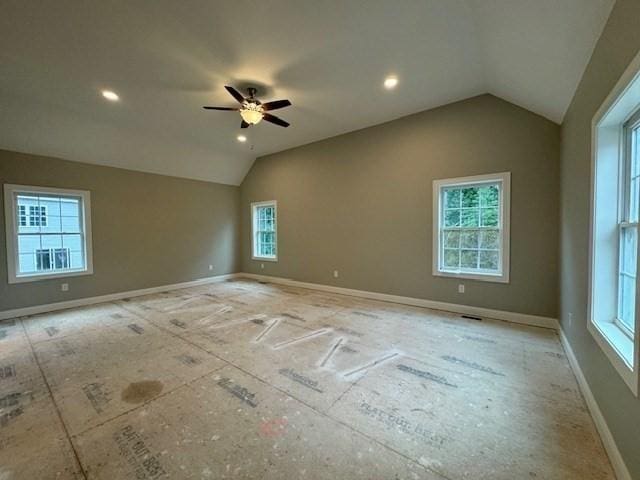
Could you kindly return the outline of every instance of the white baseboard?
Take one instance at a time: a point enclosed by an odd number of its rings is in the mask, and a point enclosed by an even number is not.
[[[197,286],[222,281],[229,279],[236,278],[239,274],[228,274],[210,277],[174,284],[109,294],[98,296],[77,299],[16,309],[0,311],[0,320],[7,319],[65,309],[118,300],[126,298],[151,294],[169,290],[173,290]]]
[[[604,417],[593,395],[569,342],[562,329],[559,329],[560,338],[570,364],[572,368],[585,401],[593,419],[618,480],[633,480],[618,449],[612,434],[608,427]]]
[[[285,278],[247,273],[239,273],[238,276],[256,280],[335,293],[345,295],[427,308],[463,314],[512,322],[527,325],[548,328],[556,330],[559,328],[557,319],[553,318],[483,308],[471,306],[454,304],[422,299],[346,288],[320,284],[302,282]]]

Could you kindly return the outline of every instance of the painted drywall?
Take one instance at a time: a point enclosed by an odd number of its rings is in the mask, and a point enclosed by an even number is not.
[[[562,125],[561,136],[561,288],[561,324],[631,474],[631,478],[640,479],[640,454],[639,445],[640,419],[640,400],[636,399],[604,355],[587,330],[590,194],[591,142],[591,122],[596,112],[640,48],[640,3],[636,0],[618,0],[599,40]],[[569,320],[569,313],[573,313],[573,321]]]
[[[259,158],[241,185],[242,209],[242,255],[243,271],[289,278],[302,281],[550,317],[557,316],[559,147],[559,125],[491,95],[483,95],[372,127],[275,154]],[[438,179],[501,172],[512,172],[511,259],[511,281],[505,284],[437,277],[432,276],[432,181]],[[260,262],[251,260],[250,202],[278,200],[278,262]],[[458,283],[466,284],[466,293],[458,294]],[[339,270],[339,278],[333,278],[333,270]]]
[[[238,187],[132,171],[0,150],[0,185],[4,183],[88,190],[91,194],[94,274],[90,275],[15,284],[8,283],[4,227],[4,205],[0,210],[2,229],[0,255],[0,310],[4,310],[176,283],[237,271],[240,262],[237,250],[240,216]],[[69,292],[61,292],[60,284],[69,283]]]

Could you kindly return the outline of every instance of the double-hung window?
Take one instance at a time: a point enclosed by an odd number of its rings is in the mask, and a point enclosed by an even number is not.
[[[615,320],[624,333],[632,338],[635,330],[635,317],[638,239],[638,229],[640,194],[640,156],[638,150],[640,146],[640,110],[623,125],[623,142],[620,177],[621,181],[620,195],[621,203],[619,209],[619,247],[617,295],[618,313]]]
[[[640,89],[640,53],[626,71],[594,116],[592,123],[592,210],[590,240],[590,267],[588,329],[613,366],[636,396],[639,390],[640,344],[638,311],[638,267],[640,203]]]
[[[277,206],[276,201],[269,201],[265,202],[260,202],[252,203],[251,207],[252,219],[252,258],[258,260],[277,261]]]
[[[92,267],[90,217],[90,194],[86,191],[80,191],[6,184],[4,187],[8,274],[9,283],[17,283],[55,277],[88,274],[92,273]]]
[[[507,283],[509,279],[509,225],[510,173],[494,174],[434,181],[434,203],[433,274],[439,276],[449,276]]]

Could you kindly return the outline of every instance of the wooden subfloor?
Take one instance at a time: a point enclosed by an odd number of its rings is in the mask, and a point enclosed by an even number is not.
[[[443,312],[243,280],[226,282],[41,315],[0,323],[0,480],[89,479],[431,479],[580,480],[615,478],[555,331],[488,320],[474,321]]]

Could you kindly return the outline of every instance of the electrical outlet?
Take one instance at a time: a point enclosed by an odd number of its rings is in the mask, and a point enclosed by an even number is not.
[[[209,271],[212,271],[213,269],[213,265],[209,265]]]
[[[62,283],[61,286],[61,291],[65,292],[69,290],[69,286],[68,283]]]
[[[458,293],[462,294],[465,293],[465,285],[463,284],[459,284],[458,287]]]
[[[574,313],[570,312],[568,314],[568,324],[571,325],[573,321],[573,314]]]
[[[260,269],[264,269],[264,263],[261,263],[260,267],[262,268]]]
[[[334,270],[333,272],[333,276],[334,278],[338,278],[339,277],[339,273],[338,270]]]

